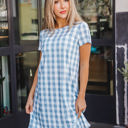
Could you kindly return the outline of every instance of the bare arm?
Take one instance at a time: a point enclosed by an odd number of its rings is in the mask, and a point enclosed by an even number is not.
[[[33,82],[29,95],[29,97],[33,98],[35,90],[37,84],[38,76],[38,70],[41,58],[42,54],[42,52],[40,52],[40,57],[37,69],[35,73],[34,79]]]
[[[88,80],[89,70],[89,62],[90,56],[91,44],[89,43],[87,43],[83,45],[80,47],[80,86],[79,97],[84,98],[85,96],[86,89]]]

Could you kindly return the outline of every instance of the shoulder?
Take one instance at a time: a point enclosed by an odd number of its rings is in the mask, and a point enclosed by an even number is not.
[[[83,21],[79,22],[78,23],[78,27],[79,29],[83,29],[88,28],[88,26],[87,22]]]
[[[89,27],[87,23],[88,22],[82,21],[79,21],[75,22],[75,24],[77,33],[82,34],[84,32],[88,32],[89,31]]]
[[[44,37],[47,30],[48,29],[42,29],[39,34],[39,35]]]
[[[45,29],[42,29],[40,32],[40,34],[43,34],[45,31]]]
[[[82,36],[80,35],[83,34],[81,35],[85,34],[83,35],[88,34],[88,36],[90,32],[89,25],[86,23],[88,22],[82,21],[78,24],[77,31],[78,35]]]

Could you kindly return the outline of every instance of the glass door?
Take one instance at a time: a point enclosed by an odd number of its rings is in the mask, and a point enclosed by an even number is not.
[[[42,6],[38,4],[40,0],[0,0],[0,127],[5,128],[13,127],[14,128],[20,127],[23,128],[27,126],[28,124],[29,118],[25,112],[25,106],[28,96],[34,77],[35,71],[36,71],[39,60],[39,51],[37,51],[37,50],[39,43],[38,38],[39,40],[39,33],[40,27],[38,23],[41,19],[39,15],[41,11],[38,9]]]
[[[22,50],[18,50],[15,55],[16,61],[16,76],[18,103],[18,111],[23,111],[25,110],[25,106],[28,96],[29,92],[31,88],[34,77],[35,72],[38,64],[39,58],[39,52],[37,51],[39,35],[39,25],[38,23],[40,19],[39,14],[40,13],[39,10],[40,7],[38,5],[39,0],[19,0],[16,2],[18,15],[17,20],[17,27],[15,28],[18,32],[18,35],[16,41],[16,45],[18,45],[19,49],[22,48]]]
[[[10,68],[9,64],[10,64],[9,58],[10,60],[9,56],[5,50],[3,48],[4,56],[2,52],[0,54],[0,119],[1,119],[11,114],[11,95],[10,90],[11,92],[10,85]],[[7,5],[7,1],[5,0],[0,0],[0,48],[4,47],[8,47],[9,45],[9,38],[8,34],[9,36],[8,29],[8,16]]]
[[[6,0],[0,0],[0,47],[7,46],[8,46],[8,25],[7,10],[7,4]]]
[[[11,107],[10,103],[11,105],[10,100],[11,102],[10,98],[11,100],[10,89],[10,85],[9,70],[9,58],[6,56],[0,56],[0,119],[7,116],[11,113]]]
[[[86,93],[87,108],[84,114],[87,116],[88,120],[97,122],[114,123],[115,123],[116,114],[115,111],[115,102],[114,81],[114,46],[113,37],[114,39],[113,32],[114,34],[113,25],[113,0],[78,0],[76,1],[77,9],[84,20],[89,25],[92,38],[92,43],[90,60],[89,71],[89,78]]]
[[[21,42],[23,40],[38,40],[38,22],[37,7],[37,0],[18,0],[19,16],[19,30],[20,38]]]

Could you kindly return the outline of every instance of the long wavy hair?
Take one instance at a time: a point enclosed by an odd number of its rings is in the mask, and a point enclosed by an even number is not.
[[[51,30],[55,30],[55,26],[57,22],[56,21],[55,15],[53,10],[54,4],[54,0],[45,0],[44,7],[44,22],[42,26],[42,29],[49,29],[51,32]],[[81,16],[80,16],[76,8],[75,4],[77,4],[77,1],[75,0],[69,0],[70,8],[68,14],[66,18],[66,21],[69,26],[69,30],[75,23],[76,22],[84,21],[83,20]]]

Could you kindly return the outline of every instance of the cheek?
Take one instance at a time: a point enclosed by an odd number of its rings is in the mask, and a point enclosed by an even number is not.
[[[70,5],[69,1],[66,5],[67,10],[69,10],[70,6]]]
[[[57,5],[54,5],[54,12],[57,13],[59,12],[59,4],[55,4]]]

